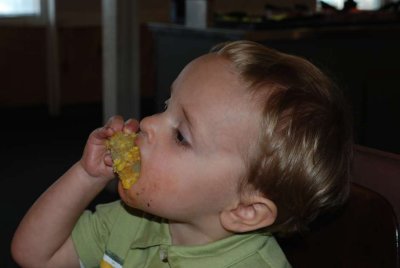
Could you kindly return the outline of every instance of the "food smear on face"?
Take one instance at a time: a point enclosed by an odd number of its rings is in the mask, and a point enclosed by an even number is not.
[[[138,146],[136,146],[135,142],[137,134],[136,133],[132,133],[116,132],[107,142],[107,147],[110,151],[113,162],[113,169],[115,173],[117,173],[124,189],[128,189],[138,180],[140,173],[140,151]]]

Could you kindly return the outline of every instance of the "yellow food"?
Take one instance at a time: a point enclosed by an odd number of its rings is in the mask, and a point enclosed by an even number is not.
[[[122,183],[123,189],[129,189],[137,180],[139,176],[140,172],[140,152],[139,147],[135,145],[136,133],[131,133],[117,132],[108,140],[107,144],[107,148],[110,150],[113,161],[113,169],[115,173],[117,173]]]
[[[100,268],[113,268],[113,266],[104,260],[102,260],[100,264]]]

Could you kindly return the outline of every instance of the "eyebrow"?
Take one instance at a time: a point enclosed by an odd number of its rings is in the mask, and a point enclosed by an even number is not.
[[[191,115],[187,112],[185,108],[181,105],[181,108],[184,116],[189,125],[190,129],[194,128],[193,127],[193,126],[192,122],[194,121]],[[174,83],[172,83],[172,85],[170,86],[170,90],[171,98],[174,91]]]
[[[193,130],[195,129],[195,127],[193,123],[194,122],[196,121],[192,116],[191,114],[187,112],[187,110],[182,106],[184,105],[180,105],[181,107],[182,112],[186,122],[188,123],[189,129],[190,132],[193,139],[195,139],[195,135],[196,136]],[[171,98],[174,91],[174,83],[172,83],[172,85],[170,86],[170,90]]]
[[[193,131],[192,131],[194,127],[193,124],[194,121],[192,116],[188,113],[186,109],[182,106],[182,111],[186,121],[188,122],[189,128],[193,136]]]

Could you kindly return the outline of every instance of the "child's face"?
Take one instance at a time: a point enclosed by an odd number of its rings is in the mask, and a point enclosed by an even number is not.
[[[176,221],[201,223],[213,219],[223,210],[228,208],[239,201],[238,183],[246,174],[245,160],[248,153],[250,144],[257,141],[261,111],[244,87],[228,61],[219,56],[209,54],[195,60],[185,67],[173,84],[170,98],[167,103],[167,108],[164,112],[143,119],[140,125],[141,131],[136,141],[141,151],[141,174],[137,183],[129,190],[119,189],[122,199],[129,205],[162,217]]]

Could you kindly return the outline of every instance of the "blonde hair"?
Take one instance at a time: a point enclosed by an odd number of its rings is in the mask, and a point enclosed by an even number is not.
[[[349,174],[352,146],[352,131],[346,106],[341,93],[327,76],[308,61],[299,57],[282,53],[251,41],[235,41],[218,45],[210,51],[230,60],[241,77],[262,104],[263,113],[260,136],[255,154],[248,160],[249,172],[244,184],[252,186],[274,202],[278,208],[278,218],[269,231],[287,234],[301,230],[321,212],[341,204],[346,200],[349,190]]]

